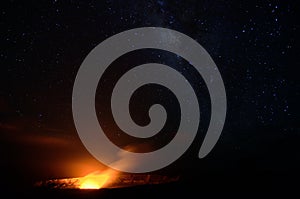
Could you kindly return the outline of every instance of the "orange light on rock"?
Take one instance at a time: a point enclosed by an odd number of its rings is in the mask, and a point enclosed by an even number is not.
[[[103,187],[103,186],[107,181],[109,177],[109,175],[103,174],[90,174],[84,177],[80,178],[79,187],[81,189],[99,189]]]
[[[179,180],[179,176],[169,176],[153,174],[131,174],[121,173],[111,170],[106,170],[104,171],[97,171],[90,173],[87,175],[82,177],[70,178],[53,179],[49,180],[36,182],[34,186],[40,187],[60,189],[91,189],[112,188],[118,188],[134,186],[149,184],[160,184],[165,183],[174,182]]]

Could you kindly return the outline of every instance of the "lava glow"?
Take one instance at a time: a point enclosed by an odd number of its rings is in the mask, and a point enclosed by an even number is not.
[[[121,173],[109,169],[102,171],[97,171],[90,173],[87,175],[82,177],[68,178],[54,179],[43,181],[37,182],[34,186],[40,187],[44,187],[58,189],[91,189],[112,188],[117,188],[135,186],[139,185],[152,184],[158,184],[177,181],[179,178],[179,176],[167,177],[169,176],[150,174],[129,174]]]
[[[109,178],[109,175],[107,174],[93,174],[93,173],[79,179],[79,188],[82,189],[98,189],[102,188],[105,183],[106,183]]]

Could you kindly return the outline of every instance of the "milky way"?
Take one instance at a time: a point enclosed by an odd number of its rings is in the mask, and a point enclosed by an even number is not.
[[[0,11],[2,28],[0,40],[1,74],[0,116],[1,146],[1,154],[7,164],[1,164],[1,170],[13,170],[24,179],[38,179],[42,176],[58,177],[51,168],[62,169],[55,162],[76,160],[88,155],[78,140],[72,117],[72,89],[76,74],[83,60],[91,50],[105,39],[115,34],[129,29],[148,26],[164,27],[179,31],[193,38],[205,48],[216,63],[224,81],[228,103],[226,123],[221,137],[210,157],[205,160],[199,161],[196,154],[200,143],[195,143],[189,154],[177,163],[182,166],[185,160],[194,162],[182,168],[200,168],[204,171],[220,171],[224,173],[234,171],[259,173],[264,171],[289,174],[296,173],[300,165],[299,147],[299,108],[298,104],[300,92],[297,69],[300,63],[297,56],[299,51],[299,24],[296,20],[299,12],[294,1],[211,1],[207,0],[193,1],[176,0],[172,1],[163,0],[153,1],[108,1],[52,1],[31,3],[10,1],[2,2]],[[113,66],[117,72],[117,66],[134,64],[150,60],[171,65],[193,82],[197,82],[203,117],[202,137],[208,122],[210,111],[209,100],[201,77],[191,71],[189,63],[179,56],[160,51],[148,49],[122,58],[123,62]],[[172,105],[176,101],[163,101]],[[100,101],[96,102],[96,107],[101,107]],[[59,173],[68,175],[65,170]],[[169,95],[163,92],[162,96]],[[107,80],[111,79],[108,74]]]

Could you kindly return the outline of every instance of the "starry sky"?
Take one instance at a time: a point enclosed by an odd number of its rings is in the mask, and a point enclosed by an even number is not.
[[[300,137],[299,126],[299,107],[300,87],[297,69],[300,62],[297,56],[299,49],[299,24],[296,20],[299,12],[296,2],[291,0],[273,1],[260,1],[182,0],[118,1],[114,0],[98,1],[14,1],[1,1],[0,14],[1,33],[0,40],[1,73],[0,108],[1,170],[8,170],[9,174],[26,181],[46,178],[82,175],[101,166],[86,150],[78,138],[72,116],[72,88],[78,70],[83,60],[92,49],[104,40],[117,33],[133,28],[154,26],[174,29],[189,36],[201,44],[211,56],[218,67],[224,81],[227,95],[228,107],[226,122],[221,138],[207,159],[197,160],[197,151],[201,143],[196,143],[188,153],[172,167],[183,165],[184,161],[193,161],[188,167],[202,172],[263,173],[291,175],[297,173],[300,165],[299,146]],[[206,92],[200,76],[193,75],[187,62],[180,57],[169,53],[156,50],[141,50],[122,57],[112,65],[112,72],[130,65],[140,64],[150,60],[170,65],[178,70],[193,82],[201,85],[195,90]],[[209,113],[209,99],[202,99],[201,112],[204,118],[203,127],[205,131]],[[176,112],[176,101],[161,100],[163,104],[170,104],[169,110]],[[165,98],[172,95],[162,89],[160,97]],[[101,110],[101,98],[95,102],[97,109]],[[138,115],[144,112],[137,108],[133,112]],[[106,80],[114,79],[108,73]],[[171,118],[175,123],[179,118]]]

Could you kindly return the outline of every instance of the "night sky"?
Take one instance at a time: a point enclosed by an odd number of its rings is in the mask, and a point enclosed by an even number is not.
[[[191,172],[201,175],[211,173],[246,175],[254,175],[286,176],[290,179],[299,175],[300,159],[299,151],[300,133],[299,107],[300,87],[298,79],[299,54],[299,11],[296,1],[289,0],[275,1],[237,1],[181,0],[169,1],[165,0],[149,1],[58,1],[1,1],[0,14],[1,35],[0,40],[1,49],[0,129],[1,170],[9,183],[29,186],[36,180],[84,175],[102,167],[86,150],[77,135],[72,116],[72,89],[77,72],[82,62],[91,50],[105,39],[119,32],[140,27],[162,27],[176,30],[189,36],[201,44],[213,58],[223,78],[226,90],[228,107],[225,125],[221,136],[216,146],[206,158],[198,161],[197,154],[201,143],[195,142],[183,157],[165,170],[187,174]],[[180,57],[166,52],[148,49],[127,54],[112,64],[112,74],[132,65],[136,65],[150,61],[167,64],[177,69],[196,85],[198,92],[203,91],[205,97],[200,105],[204,120],[197,138],[201,139],[207,126],[210,112],[209,100],[203,80],[192,72],[188,63]],[[177,112],[176,101],[166,100],[171,94],[162,88],[154,88],[161,98],[160,102],[169,106],[170,111]],[[132,108],[133,115],[145,113],[141,103],[137,100],[132,102],[132,107],[137,103],[137,108]],[[102,101],[96,97],[96,110],[103,110]],[[151,101],[153,95],[145,87],[146,98]],[[162,137],[158,139],[165,143],[172,137]],[[104,81],[114,79],[109,73]],[[98,116],[105,118],[107,123],[111,122],[110,117]],[[171,118],[170,122],[177,122],[178,118]],[[165,128],[176,128],[176,125],[170,125]],[[136,116],[136,123],[144,123],[137,120],[140,116]],[[111,140],[115,139],[116,135],[111,134]],[[109,123],[106,128],[114,129]],[[155,147],[162,147],[160,142]],[[8,185],[1,181],[1,185]]]

